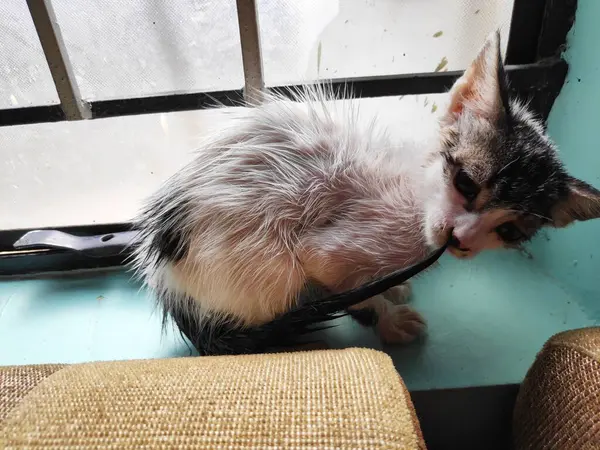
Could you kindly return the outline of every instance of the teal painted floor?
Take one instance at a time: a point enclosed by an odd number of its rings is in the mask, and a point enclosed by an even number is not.
[[[536,261],[518,253],[494,252],[471,262],[457,261],[445,256],[440,266],[416,281],[413,304],[429,321],[428,335],[421,341],[408,346],[383,348],[391,356],[410,389],[442,388],[519,382],[545,340],[557,331],[599,323],[598,311],[570,294],[559,282],[540,269]],[[190,351],[187,345],[171,327],[162,335],[159,314],[155,311],[152,298],[124,272],[113,272],[100,275],[73,275],[67,277],[0,282],[0,364],[20,364],[188,356]],[[331,347],[360,346],[382,348],[372,331],[362,327],[349,319],[341,319],[337,327],[322,334]]]

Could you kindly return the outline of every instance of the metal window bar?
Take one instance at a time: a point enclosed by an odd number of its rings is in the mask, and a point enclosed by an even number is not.
[[[515,0],[511,17],[510,29],[505,58],[506,64],[525,64],[536,60],[537,55],[538,39],[539,37],[546,5],[546,0],[529,0],[521,1]],[[524,43],[530,43],[525,46]]]
[[[244,97],[247,103],[254,104],[261,102],[261,95],[264,88],[263,67],[260,39],[260,32],[256,0],[236,0],[238,23],[240,35],[240,41],[245,82]]]
[[[88,104],[82,100],[74,74],[72,70],[68,55],[56,17],[50,0],[27,0],[27,4],[56,88],[60,102],[60,106],[67,120],[79,120],[93,118]]]

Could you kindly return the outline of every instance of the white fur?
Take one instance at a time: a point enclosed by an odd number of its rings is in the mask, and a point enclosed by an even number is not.
[[[291,306],[309,279],[316,279],[336,292],[361,284],[364,280],[408,265],[422,259],[436,241],[430,234],[427,208],[435,208],[443,200],[444,180],[435,155],[440,151],[437,120],[431,113],[419,115],[414,122],[401,127],[383,124],[374,113],[364,113],[356,100],[334,102],[328,90],[320,87],[298,95],[292,101],[271,95],[262,106],[236,109],[231,115],[228,124],[204,142],[193,162],[171,178],[151,200],[152,207],[141,216],[138,225],[145,230],[176,228],[186,235],[189,251],[184,260],[176,264],[164,261],[152,246],[155,231],[146,234],[136,251],[135,259],[138,270],[150,288],[156,291],[163,302],[176,302],[187,296],[194,299],[198,307],[195,314],[232,317],[243,324],[264,323]],[[167,223],[155,224],[157,213],[185,203],[186,214]]]

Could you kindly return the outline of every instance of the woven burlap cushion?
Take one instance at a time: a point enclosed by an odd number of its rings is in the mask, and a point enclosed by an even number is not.
[[[575,450],[600,449],[600,328],[587,328],[560,333],[547,342],[529,371],[520,389],[515,410],[513,425],[516,449],[540,449]]]
[[[349,349],[249,356],[187,358],[139,361],[96,363],[67,366],[4,367],[0,369],[0,442],[3,448],[35,448],[86,449],[97,448],[258,449],[421,449],[425,447],[409,396],[389,357],[383,353],[364,349]]]

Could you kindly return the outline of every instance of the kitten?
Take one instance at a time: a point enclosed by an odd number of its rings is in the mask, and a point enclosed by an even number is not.
[[[418,261],[448,240],[452,228],[457,245],[449,251],[459,258],[471,257],[485,249],[516,246],[532,237],[543,226],[563,227],[574,221],[600,217],[600,192],[567,174],[542,126],[521,102],[509,98],[500,49],[499,34],[491,36],[471,65],[451,89],[447,109],[430,123],[401,128],[381,126],[375,117],[366,119],[353,101],[338,102],[322,87],[298,95],[293,102],[274,96],[256,108],[242,108],[232,113],[229,124],[205,142],[193,162],[172,177],[150,200],[136,223],[142,233],[135,252],[136,267],[163,307],[203,354],[251,351],[248,342],[258,338],[265,326],[294,307],[307,289],[319,286],[334,294],[359,285],[366,281]],[[425,323],[419,314],[404,303],[411,290],[406,284],[354,306],[354,315],[369,316],[384,342],[408,343],[424,329]]]

